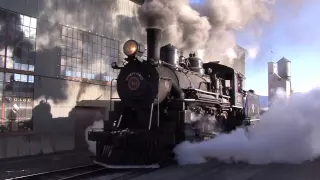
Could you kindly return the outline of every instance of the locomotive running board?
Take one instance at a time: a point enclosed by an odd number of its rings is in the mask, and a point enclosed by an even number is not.
[[[110,165],[99,162],[98,163],[95,159],[94,162],[94,163],[110,169],[155,169],[160,168],[160,165],[159,164],[143,165]]]

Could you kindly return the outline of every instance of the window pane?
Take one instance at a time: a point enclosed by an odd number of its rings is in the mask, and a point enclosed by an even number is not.
[[[32,28],[30,28],[30,39],[35,39],[36,37],[36,29]]]
[[[61,75],[80,78],[80,77],[85,78],[98,80],[107,81],[113,78],[116,74],[109,68],[111,63],[110,59],[114,60],[118,58],[119,51],[118,47],[119,41],[112,39],[100,36],[87,32],[85,32],[69,27],[62,26],[61,41],[63,45],[65,44],[68,48],[61,47]],[[101,78],[103,73],[107,77]],[[105,68],[108,67],[108,69]]]
[[[22,16],[22,23],[24,26],[28,26],[29,28],[30,22],[30,17],[26,16]]]
[[[62,27],[62,36],[67,36],[68,32],[68,31],[67,27],[63,26]]]
[[[30,21],[30,27],[33,28],[37,28],[37,19],[33,18],[31,18]]]
[[[5,61],[5,56],[1,56],[0,54],[0,67],[2,67],[3,69]]]

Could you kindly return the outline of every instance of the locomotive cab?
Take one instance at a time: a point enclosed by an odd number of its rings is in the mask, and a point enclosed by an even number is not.
[[[234,69],[231,68],[227,66],[220,64],[216,62],[210,62],[208,63],[204,63],[203,66],[205,73],[209,75],[212,82],[212,88],[214,92],[229,96],[233,94],[233,90],[234,84],[233,85],[234,79]]]
[[[231,105],[235,107],[242,108],[244,105],[243,98],[244,94],[243,85],[244,80],[245,77],[241,74],[237,72],[232,68],[218,63],[216,62],[208,62],[210,63],[205,63],[204,62],[203,67],[205,70],[206,74],[208,74],[212,80],[213,84],[213,90],[222,94],[227,95],[231,97]],[[216,81],[219,81],[218,85],[215,84]]]

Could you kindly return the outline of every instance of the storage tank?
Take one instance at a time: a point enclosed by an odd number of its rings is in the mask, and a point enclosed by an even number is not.
[[[290,80],[291,78],[291,61],[290,61],[287,59],[283,57],[282,59],[281,59],[277,62],[278,66],[278,72],[279,76],[285,79]]]
[[[278,68],[276,63],[272,62],[268,62],[268,101],[271,102],[273,98],[274,94],[274,89],[279,87],[279,83],[278,79],[279,81],[278,74]]]

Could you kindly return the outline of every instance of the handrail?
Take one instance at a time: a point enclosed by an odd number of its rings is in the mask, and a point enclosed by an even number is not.
[[[113,97],[112,99],[113,91],[112,93],[113,89],[113,81],[117,81],[116,77],[115,79],[114,77],[111,81],[110,95],[110,100],[109,107],[109,111],[113,110],[111,109],[112,105],[112,101]]]

